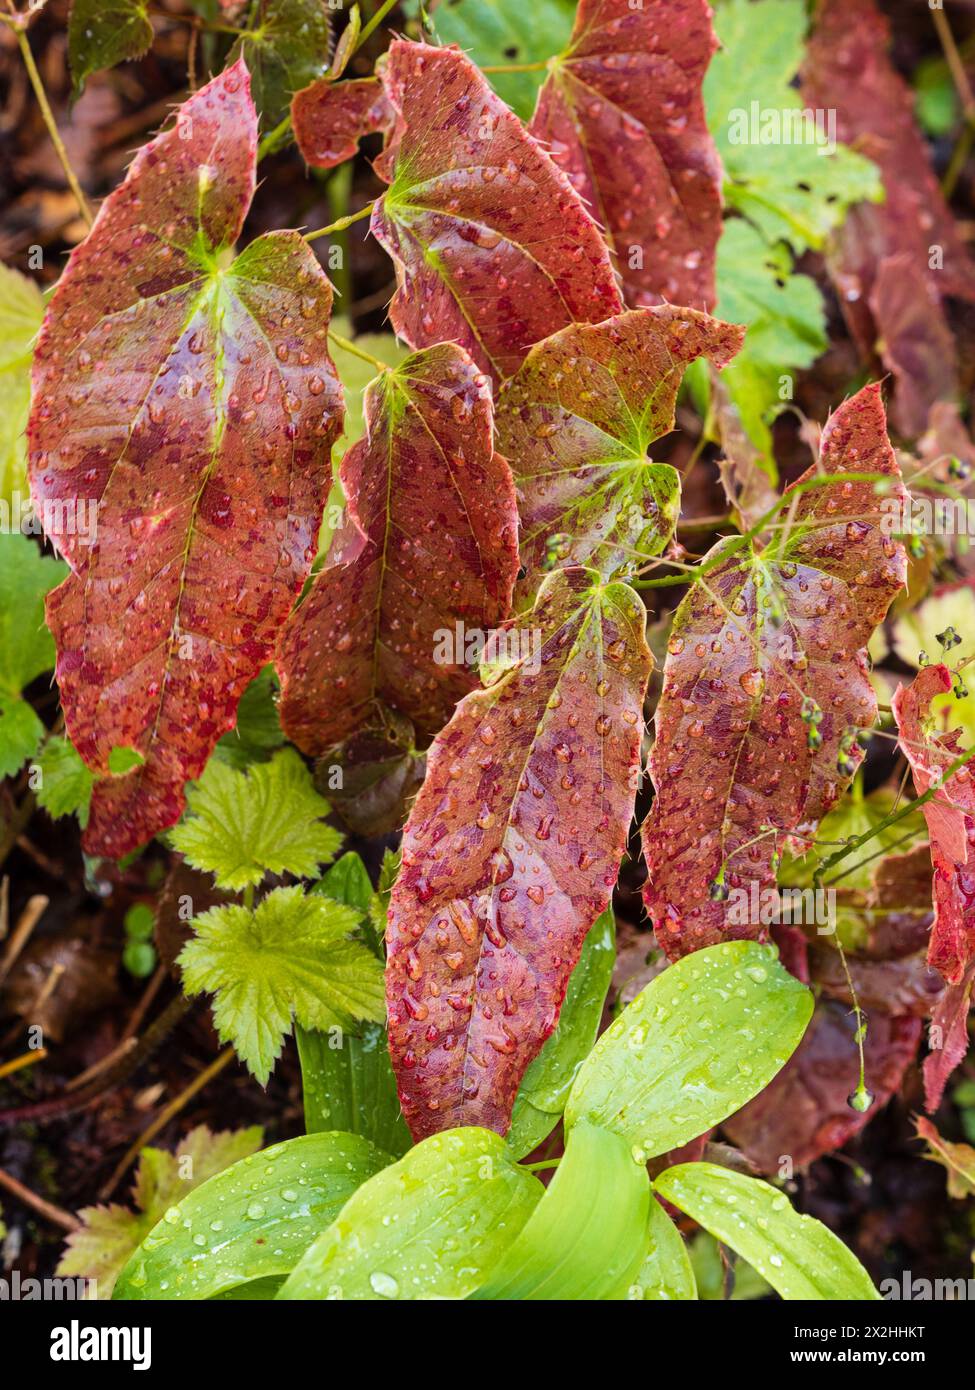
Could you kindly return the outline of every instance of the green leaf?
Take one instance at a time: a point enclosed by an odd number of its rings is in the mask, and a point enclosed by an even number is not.
[[[363,1024],[357,1031],[326,1034],[298,1028],[296,1032],[301,1067],[306,1131],[310,1133],[338,1129],[363,1136],[397,1158],[405,1153],[411,1144],[409,1131],[403,1119],[387,1045],[385,1027],[379,1024]]]
[[[827,1227],[812,1217],[795,1212],[787,1197],[769,1184],[712,1164],[700,1162],[679,1165],[666,1170],[655,1182],[655,1191],[747,1260],[785,1300],[877,1300],[880,1296],[859,1261]]]
[[[38,804],[54,819],[76,814],[82,829],[87,825],[90,801],[95,778],[68,739],[56,735],[46,742],[37,757],[39,773],[35,790]]]
[[[780,964],[774,948],[749,941],[733,941],[698,950],[669,966],[642,991],[598,1041],[575,1079],[564,1113],[567,1130],[583,1117],[622,1136],[646,1159],[678,1147],[724,1120],[766,1086],[799,1044],[812,1013],[813,995]]]
[[[351,1197],[332,1226],[312,1244],[277,1296],[282,1299],[410,1300],[462,1299],[473,1293],[524,1225],[544,1190],[536,1178],[515,1164],[503,1140],[492,1131],[472,1127],[441,1132],[421,1142],[396,1163],[376,1174]]]
[[[311,889],[312,893],[318,893],[357,909],[364,914],[368,913],[373,894],[371,881],[360,855],[348,851],[340,857]]]
[[[330,1225],[355,1190],[392,1160],[366,1140],[353,1134],[333,1133],[295,1137],[238,1161],[203,1184],[166,1211],[125,1265],[113,1294],[116,1300],[204,1300],[255,1281],[276,1280],[277,1286],[289,1274],[311,1243]],[[262,1295],[273,1298],[273,1291],[265,1285]]]
[[[960,100],[947,63],[944,58],[932,56],[922,60],[914,71],[912,79],[915,91],[915,109],[917,118],[925,133],[936,138],[949,135],[960,117]]]
[[[122,776],[127,772],[137,767],[144,765],[145,759],[139,751],[130,747],[115,747],[110,751],[108,759],[108,771],[113,776]]]
[[[251,766],[240,772],[218,759],[210,760],[199,782],[187,791],[187,814],[170,835],[171,844],[196,868],[213,873],[218,886],[233,893],[261,882],[267,872],[308,878],[316,876],[321,865],[331,860],[343,840],[339,832],[320,821],[330,810],[328,802],[317,793],[306,765],[291,747],[279,751],[270,762]]]
[[[288,113],[292,96],[327,71],[330,59],[331,37],[326,0],[258,0],[254,29],[236,42],[228,58],[228,66],[242,54],[251,74],[253,98],[267,126],[275,126]]]
[[[542,62],[566,48],[571,34],[575,9],[574,0],[533,0],[529,6],[518,0],[442,0],[431,14],[434,31],[443,44],[457,43],[481,67]],[[497,94],[526,122],[533,115],[538,91],[547,76],[545,68],[529,73],[489,73],[488,77]],[[414,0],[406,6],[407,13],[418,13],[419,7]]]
[[[141,1242],[168,1210],[183,1199],[191,1190],[258,1149],[264,1136],[260,1127],[213,1133],[205,1126],[197,1126],[180,1143],[175,1154],[149,1147],[141,1150],[132,1194],[138,1210],[116,1204],[83,1208],[78,1214],[83,1223],[82,1230],[71,1233],[57,1269],[58,1275],[96,1279],[98,1299],[110,1299],[119,1274]]]
[[[798,128],[803,106],[792,83],[803,59],[806,24],[805,0],[728,0],[715,11],[715,28],[722,46],[712,60],[703,85],[708,122],[726,170],[725,193],[727,204],[745,214],[769,242],[786,240],[796,252],[822,247],[828,234],[844,221],[849,207],[858,201],[882,201],[883,187],[877,167],[869,160],[842,145],[827,153],[825,145],[812,143],[808,130]]]
[[[595,922],[586,937],[579,960],[571,975],[557,1026],[527,1070],[515,1101],[507,1142],[513,1153],[520,1158],[529,1153],[554,1129],[562,1113],[575,1076],[595,1041],[615,961],[615,921],[612,908],[608,908]]]
[[[239,703],[235,728],[221,739],[217,746],[217,753],[226,762],[239,770],[255,762],[265,762],[285,741],[277,711],[276,698],[278,687],[277,677],[273,667],[267,666],[247,687]]]
[[[750,438],[766,457],[771,455],[771,438],[768,420],[782,404],[781,379],[811,365],[827,348],[825,313],[822,296],[812,278],[794,273],[791,253],[782,242],[771,247],[749,223],[736,218],[727,220],[717,253],[718,316],[748,325],[744,346],[722,373],[722,380]]]
[[[22,518],[13,516],[13,506],[19,501],[28,502],[25,432],[30,401],[30,372],[34,341],[41,325],[44,309],[43,295],[33,280],[0,263],[0,500],[11,506],[11,528],[15,527]]]
[[[54,643],[45,625],[45,594],[63,579],[68,570],[63,563],[42,555],[40,550],[28,537],[18,533],[0,535],[0,777],[14,776],[36,752],[44,733],[44,726],[29,704],[21,698],[22,689],[54,666]]]
[[[547,1190],[520,1232],[474,1297],[485,1300],[558,1300],[591,1301],[625,1298],[646,1257],[650,1186],[646,1167],[635,1162],[628,1144],[616,1135],[581,1121],[570,1132],[565,1153]]]
[[[112,67],[121,62],[143,56],[153,44],[154,32],[148,14],[146,0],[73,0],[68,29],[68,51],[75,96],[79,95],[91,73]]]
[[[349,1028],[357,1017],[377,1021],[384,1017],[383,969],[370,950],[346,935],[358,924],[357,912],[322,896],[306,896],[300,887],[275,889],[252,910],[235,904],[216,906],[193,920],[195,934],[178,957],[188,995],[206,991],[214,995],[213,1019],[222,1040],[232,1041],[239,1055],[259,1081],[265,1085],[294,1018],[304,1027],[323,1030],[333,1027]]]
[[[679,1230],[658,1201],[652,1197],[650,1203],[648,1227],[649,1250],[643,1265],[634,1282],[634,1296],[646,1301],[676,1300],[681,1301],[696,1300],[698,1296],[696,1282],[689,1254]]]

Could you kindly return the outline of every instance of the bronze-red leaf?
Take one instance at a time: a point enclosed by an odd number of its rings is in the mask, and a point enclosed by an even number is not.
[[[255,187],[257,121],[245,66],[240,61],[184,103],[173,127],[140,150],[123,184],[105,200],[89,238],[74,252],[51,303],[35,357],[30,466],[34,502],[48,504],[52,538],[74,571],[49,597],[48,618],[58,646],[57,674],[68,731],[86,763],[98,773],[84,844],[89,852],[118,858],[177,820],[183,806],[183,783],[199,775],[219,737],[233,726],[240,694],[270,658],[276,633],[310,567],[330,478],[330,449],[342,423],[341,391],[326,349],[332,288],[304,240],[294,231],[264,235],[229,262]],[[112,778],[109,759],[114,748],[134,748],[144,762]],[[73,524],[82,508],[97,508],[97,531],[88,535]]]
[[[328,78],[321,78],[293,96],[291,108],[292,124],[298,148],[308,165],[321,168],[330,168],[354,157],[360,142],[365,136],[389,129],[394,113],[378,78],[356,79],[337,83]]]
[[[715,301],[715,255],[721,228],[722,166],[706,124],[701,86],[717,42],[705,0],[580,0],[569,46],[554,62],[529,129],[544,142],[607,232],[629,305],[636,307],[666,302],[709,309]]]
[[[280,636],[278,663],[282,687],[280,714],[285,733],[307,753],[319,755],[362,726],[383,699],[430,735],[442,728],[458,700],[475,685],[476,658],[488,631],[506,619],[518,566],[515,488],[506,460],[494,451],[490,382],[461,347],[445,343],[413,355],[369,384],[365,399],[366,436],[345,455],[340,471],[349,509],[348,525],[334,543],[329,562]]]
[[[510,634],[530,647],[523,659],[487,688],[468,694],[429,752],[427,776],[404,831],[402,868],[394,886],[389,913],[387,983],[390,1047],[405,1116],[416,1138],[460,1124],[483,1125],[505,1133],[521,1076],[554,1026],[586,933],[609,901],[627,836],[639,771],[642,704],[652,660],[645,639],[645,609],[633,591],[621,584],[600,585],[594,573],[572,568],[551,575],[534,608]]]
[[[841,481],[799,494],[783,514],[791,519],[762,550],[745,544],[693,585],[674,618],[649,768],[657,793],[642,835],[649,874],[644,896],[660,943],[672,958],[726,939],[767,935],[751,906],[753,886],[759,893],[774,886],[776,850],[789,836],[809,836],[849,783],[863,755],[852,735],[874,724],[878,704],[868,677],[866,643],[906,578],[904,549],[885,533],[882,503],[906,497],[887,434],[879,386],[869,386],[839,407],[823,431],[821,461],[793,486],[794,490],[818,473],[881,473],[892,480],[883,500],[872,481]],[[711,555],[718,557],[730,543],[723,540]]]
[[[515,371],[532,345],[572,322],[599,322],[623,308],[606,246],[593,219],[570,184],[507,106],[493,93],[477,67],[459,50],[397,40],[392,43],[381,77],[397,116],[389,144],[375,166],[392,184],[373,212],[372,231],[396,262],[398,288],[389,311],[397,332],[415,349],[448,340],[458,342],[499,381]]]

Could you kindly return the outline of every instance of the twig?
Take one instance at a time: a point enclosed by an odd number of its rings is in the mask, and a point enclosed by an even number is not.
[[[49,905],[49,898],[41,894],[30,897],[16,925],[0,963],[0,985],[4,982],[29,939],[42,915]]]
[[[72,167],[66,150],[62,140],[25,32],[21,27],[15,31],[26,69],[46,126],[63,168],[70,188],[77,202],[82,218],[90,229],[93,219],[87,201]]]
[[[31,1208],[51,1222],[70,1232],[81,1230],[82,1224],[75,1216],[40,1197],[4,1170],[0,1168],[0,1186],[6,1189],[25,1205]]]
[[[133,1050],[137,1045],[137,1040],[133,1037],[128,1037],[118,1044],[99,1060],[67,1082],[65,1088],[67,1092],[79,1090],[113,1066],[121,1058]]]
[[[143,1131],[126,1152],[108,1180],[99,1191],[99,1200],[104,1201],[110,1197],[131,1163],[135,1160],[142,1148],[152,1140],[212,1078],[225,1068],[234,1057],[234,1048],[230,1045],[176,1097],[159,1114]]]
[[[18,1057],[0,1065],[0,1078],[6,1077],[35,1064],[45,1058],[48,1054],[47,1049],[42,1047],[27,1052]]]

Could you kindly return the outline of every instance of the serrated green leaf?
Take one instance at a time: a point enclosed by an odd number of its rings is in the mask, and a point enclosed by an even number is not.
[[[326,0],[258,0],[252,30],[236,42],[228,58],[230,64],[243,54],[251,75],[254,99],[266,126],[275,126],[288,112],[292,96],[328,71],[331,50],[331,34]]]
[[[825,144],[813,144],[808,127],[797,122],[804,108],[792,83],[802,62],[807,21],[804,0],[729,0],[715,11],[715,28],[722,46],[710,64],[704,83],[704,99],[709,123],[726,171],[725,194],[727,202],[748,217],[770,243],[783,239],[798,253],[810,248],[821,248],[829,232],[843,223],[849,206],[861,200],[881,201],[884,192],[878,169],[871,161],[841,145],[828,153]]]
[[[826,1226],[812,1217],[795,1212],[787,1197],[769,1184],[713,1164],[700,1162],[678,1165],[666,1170],[654,1183],[656,1191],[748,1261],[785,1300],[876,1301],[880,1296],[860,1262]]]
[[[145,0],[73,0],[68,30],[68,50],[75,95],[79,95],[91,73],[113,67],[123,61],[138,58],[145,54],[152,44],[154,35]]]
[[[24,535],[17,533],[0,535],[0,777],[12,777],[37,750],[44,732],[44,726],[31,707],[20,696],[24,688],[54,665],[54,643],[45,625],[45,596],[68,572],[63,563],[42,555],[40,549]]]
[[[364,914],[368,913],[373,894],[372,884],[361,857],[353,852],[346,852],[332,865],[310,891],[318,893],[354,908]]]
[[[218,886],[233,893],[261,882],[266,873],[316,877],[321,865],[331,860],[343,840],[340,833],[320,820],[330,812],[328,802],[317,793],[306,765],[292,748],[279,751],[268,763],[252,765],[242,772],[212,758],[198,783],[188,790],[186,816],[170,835],[171,844],[196,868],[212,873]]]
[[[151,1147],[141,1150],[132,1194],[137,1210],[118,1204],[82,1208],[78,1214],[84,1226],[70,1235],[56,1272],[61,1275],[95,1279],[98,1299],[110,1299],[119,1274],[141,1242],[171,1207],[213,1176],[252,1153],[261,1145],[263,1133],[260,1127],[213,1133],[205,1126],[197,1126],[180,1142],[175,1154]]]
[[[294,1019],[308,1029],[348,1028],[354,1019],[381,1020],[384,1016],[384,990],[381,964],[365,946],[348,938],[360,918],[354,910],[321,896],[306,896],[300,887],[275,889],[252,910],[235,904],[216,906],[193,920],[195,934],[178,957],[187,994],[212,993],[214,1022],[222,1041],[232,1041],[238,1054],[261,1083],[265,1085]]]
[[[676,1148],[721,1122],[765,1087],[797,1048],[813,1011],[813,995],[780,964],[774,948],[749,941],[733,941],[698,950],[669,966],[642,991],[598,1041],[575,1078],[565,1110],[566,1130],[583,1118],[619,1134],[647,1159]]]
[[[488,1300],[614,1300],[626,1297],[646,1257],[649,1207],[652,1199],[646,1167],[636,1162],[626,1141],[606,1130],[581,1121],[570,1132],[565,1153],[544,1196],[474,1298]]]
[[[681,1301],[696,1300],[698,1296],[695,1277],[687,1247],[677,1227],[657,1200],[651,1196],[648,1225],[648,1254],[634,1282],[632,1296],[647,1301]]]
[[[534,0],[530,7],[517,0],[443,0],[431,13],[432,27],[443,44],[457,43],[481,68],[543,62],[567,47],[572,29],[575,7],[573,0]],[[533,114],[539,89],[547,75],[544,67],[534,72],[489,73],[487,77],[498,94],[526,123]],[[412,0],[406,5],[407,13],[418,13],[419,6]]]
[[[313,1241],[330,1225],[355,1190],[392,1160],[365,1139],[353,1134],[328,1133],[292,1138],[236,1162],[200,1186],[164,1214],[127,1261],[113,1293],[116,1300],[204,1300],[228,1291],[255,1281],[284,1280]],[[273,1297],[273,1291],[265,1285],[262,1296]]]
[[[40,773],[35,790],[38,804],[54,819],[76,814],[83,830],[87,823],[90,801],[95,778],[68,739],[56,735],[46,742],[37,757],[37,763]]]
[[[615,921],[612,908],[608,908],[596,921],[586,937],[579,960],[571,976],[557,1026],[527,1070],[515,1101],[507,1142],[515,1155],[520,1158],[529,1153],[554,1129],[563,1110],[576,1073],[590,1051],[595,1040],[615,961]]]
[[[44,302],[40,289],[33,280],[0,263],[0,500],[12,506],[19,500],[27,501],[25,432],[30,401],[30,371],[34,342],[43,318]],[[16,520],[11,509],[11,525]]]
[[[398,1162],[375,1175],[351,1197],[332,1226],[312,1244],[279,1293],[281,1299],[308,1300],[335,1298],[373,1301],[465,1298],[481,1284],[510,1242],[519,1234],[544,1190],[536,1178],[515,1164],[503,1140],[493,1131],[472,1127],[441,1132],[419,1143]]]
[[[274,668],[268,665],[247,687],[239,703],[235,728],[221,739],[217,746],[217,754],[234,768],[242,769],[255,762],[266,762],[275,750],[281,747],[285,741],[277,711],[276,698],[278,683]]]

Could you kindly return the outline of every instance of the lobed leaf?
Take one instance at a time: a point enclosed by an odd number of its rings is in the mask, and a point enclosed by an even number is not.
[[[146,0],[72,0],[68,29],[68,57],[76,96],[80,94],[89,76],[94,72],[113,67],[123,61],[141,57],[149,50],[154,38],[154,30],[149,18]]]
[[[557,1301],[618,1300],[625,1297],[646,1256],[646,1232],[651,1196],[649,1178],[645,1166],[636,1163],[628,1145],[612,1132],[581,1121],[569,1133],[565,1152],[547,1189],[523,1227],[473,1297],[478,1300]]]
[[[166,1210],[125,1264],[114,1290],[115,1300],[205,1300],[259,1280],[272,1280],[277,1288],[290,1273],[311,1243],[331,1224],[355,1189],[389,1163],[391,1158],[358,1134],[330,1133],[295,1137],[243,1158],[207,1180]]]
[[[381,77],[397,117],[388,145],[375,167],[391,184],[373,212],[371,230],[396,263],[398,288],[389,310],[395,330],[416,349],[447,340],[459,343],[497,382],[515,371],[532,345],[572,322],[599,322],[622,308],[606,247],[595,223],[569,183],[466,56],[459,51],[394,40]]]
[[[679,1147],[713,1127],[767,1085],[799,1045],[812,1012],[812,995],[777,960],[775,950],[752,942],[726,942],[674,963],[652,980],[600,1038],[576,1076],[564,1111],[567,1131],[581,1120],[605,1127],[627,1141],[646,1160]]]
[[[308,246],[296,232],[273,232],[255,241],[228,267],[226,263],[254,191],[257,129],[245,67],[239,62],[185,102],[173,127],[139,151],[124,183],[105,200],[89,238],[73,253],[51,303],[35,356],[30,468],[34,502],[49,507],[48,532],[74,571],[48,602],[48,619],[59,648],[57,672],[68,731],[87,765],[104,777],[95,787],[85,845],[89,852],[118,858],[179,819],[185,781],[199,776],[215,743],[233,725],[239,696],[269,659],[273,639],[311,565],[320,518],[330,484],[329,449],[341,426],[341,395],[326,348],[331,288]],[[104,778],[113,747],[133,747],[144,762],[125,776]],[[87,534],[74,523],[94,510],[98,527]]]
[[[715,247],[721,234],[721,165],[706,122],[700,89],[716,43],[707,0],[644,0],[637,6],[626,0],[580,0],[569,47],[554,60],[529,130],[550,147],[553,156],[607,233],[629,306],[637,307],[666,301],[703,309],[714,304]]]
[[[287,114],[293,95],[321,76],[329,66],[331,49],[330,6],[327,0],[258,0],[250,9],[250,30],[235,42],[228,61],[243,57],[251,75],[256,103],[267,124],[275,125]]]
[[[86,827],[95,777],[83,762],[70,741],[59,736],[54,736],[46,741],[37,754],[36,763],[39,770],[36,790],[37,804],[56,820],[68,815],[77,815],[82,830]]]
[[[959,1200],[975,1195],[975,1150],[968,1144],[952,1143],[942,1138],[933,1124],[922,1118],[918,1118],[916,1124],[918,1137],[927,1142],[928,1150],[924,1157],[943,1166],[947,1174],[947,1187],[949,1196]]]
[[[367,947],[348,938],[360,918],[354,910],[321,896],[305,896],[300,887],[278,888],[262,899],[254,910],[236,904],[214,907],[193,920],[194,935],[177,958],[187,995],[206,991],[214,996],[213,1019],[221,1040],[232,1042],[239,1056],[260,1083],[265,1085],[294,1019],[307,1029],[350,1028],[354,1019],[382,1020],[381,965]]]
[[[387,130],[393,121],[394,113],[378,78],[355,79],[336,83],[330,78],[321,78],[295,94],[291,104],[292,125],[299,150],[308,165],[317,168],[331,168],[354,157],[362,139],[371,134]]]
[[[284,748],[268,762],[255,764],[242,772],[217,759],[211,760],[200,780],[188,792],[188,816],[170,833],[170,843],[193,867],[212,873],[219,888],[234,892],[259,884],[268,873],[314,878],[321,865],[331,860],[342,843],[340,833],[321,821],[331,808],[314,788],[307,767],[293,749]]]
[[[366,437],[345,455],[340,473],[350,515],[311,591],[281,633],[277,657],[282,686],[280,713],[284,732],[307,753],[319,755],[366,723],[378,700],[386,699],[425,732],[436,733],[475,681],[465,664],[466,633],[484,633],[506,618],[517,567],[517,517],[513,483],[507,462],[494,451],[490,385],[461,347],[444,343],[411,356],[376,379],[366,391]]]
[[[713,1164],[702,1162],[671,1167],[654,1182],[656,1192],[688,1215],[747,1260],[785,1300],[871,1301],[881,1298],[860,1262],[827,1226],[809,1216],[795,1212],[785,1194],[770,1185]]]
[[[533,347],[517,373],[501,387],[496,414],[498,448],[511,462],[518,490],[521,561],[527,571],[519,592],[532,597],[545,573],[554,563],[592,566],[607,580],[661,552],[671,539],[680,507],[680,477],[671,465],[651,462],[647,455],[654,442],[674,428],[677,391],[686,366],[703,355],[723,367],[742,343],[742,331],[700,313],[668,306],[631,311],[596,325],[574,324]]]
[[[553,1028],[586,934],[609,901],[627,838],[639,768],[642,703],[652,660],[644,638],[645,608],[626,585],[600,585],[593,573],[577,569],[551,575],[532,610],[506,638],[528,648],[493,684],[466,697],[429,752],[427,776],[403,833],[403,866],[393,887],[387,932],[387,992],[391,1052],[406,1120],[417,1138],[460,1121],[506,1130],[522,1074]]]
[[[879,386],[867,386],[837,409],[824,429],[820,462],[793,485],[785,522],[761,551],[750,543],[721,558],[730,543],[722,540],[705,560],[708,575],[695,581],[675,616],[656,719],[656,738],[649,765],[657,795],[642,834],[649,875],[644,895],[660,943],[671,957],[729,938],[767,935],[751,908],[752,892],[774,888],[777,844],[791,835],[809,836],[846,788],[863,756],[854,734],[874,724],[878,704],[868,677],[866,643],[906,578],[904,549],[888,535],[889,509],[907,497],[887,435]],[[891,479],[881,498],[873,481],[846,481],[801,491],[816,474],[872,474]]]
[[[366,1300],[462,1299],[474,1292],[524,1225],[544,1190],[536,1178],[516,1165],[501,1138],[485,1129],[465,1128],[432,1137],[417,1145],[395,1164],[376,1174],[350,1198],[335,1222],[310,1246],[278,1295],[279,1299],[312,1300],[331,1298]]]

